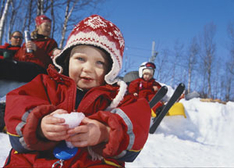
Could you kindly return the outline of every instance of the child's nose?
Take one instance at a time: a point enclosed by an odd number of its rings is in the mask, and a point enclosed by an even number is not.
[[[92,71],[92,67],[93,67],[91,63],[89,62],[85,62],[87,63],[83,64],[83,69],[85,72],[89,72]]]

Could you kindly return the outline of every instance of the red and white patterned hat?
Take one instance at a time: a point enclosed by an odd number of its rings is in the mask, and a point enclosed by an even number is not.
[[[123,36],[119,29],[111,22],[106,20],[102,17],[98,15],[90,15],[92,16],[86,18],[77,24],[69,36],[66,44],[64,48],[59,55],[55,56],[53,60],[54,64],[60,69],[61,74],[63,70],[61,66],[67,56],[68,56],[66,51],[72,47],[76,46],[77,45],[91,45],[99,47],[103,49],[109,53],[113,62],[113,65],[109,73],[105,75],[105,79],[106,83],[111,84],[112,84],[118,81],[116,78],[122,66],[122,62],[124,49],[124,45],[125,45]]]

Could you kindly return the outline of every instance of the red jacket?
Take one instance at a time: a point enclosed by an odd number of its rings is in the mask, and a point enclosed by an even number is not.
[[[32,52],[33,53],[27,53],[25,43],[23,45],[14,56],[14,60],[19,61],[32,62],[37,64],[47,69],[49,64],[53,63],[52,62],[51,55],[52,57],[53,51],[56,47],[57,49],[57,44],[55,40],[47,37],[48,38],[40,38],[33,40],[35,39],[31,40],[37,45],[37,50]]]
[[[148,81],[146,81],[142,78],[138,78],[131,82],[128,89],[129,93],[134,94],[132,93],[137,93],[139,98],[145,97],[148,101],[156,94],[154,93],[158,92],[153,90],[153,86],[157,86],[159,90],[161,87],[161,85],[157,82],[156,82],[154,78],[153,78]]]
[[[12,54],[12,58],[16,52],[20,49],[20,46],[12,46],[11,44],[7,43],[3,44],[5,45],[0,46],[0,59],[4,59],[4,54],[2,54],[6,51],[10,52]]]
[[[101,152],[104,159],[93,161],[90,156],[86,148],[79,148],[78,153],[72,158],[64,162],[64,167],[85,167],[92,166],[107,167],[124,166],[124,161],[133,161],[139,153],[147,140],[150,122],[150,108],[146,99],[137,99],[127,95],[117,108],[110,111],[104,111],[111,101],[116,95],[118,91],[118,87],[109,85],[101,86],[92,89],[87,92],[81,101],[77,109],[75,109],[76,93],[77,91],[75,82],[69,77],[59,74],[51,66],[48,70],[48,75],[41,74],[27,84],[7,94],[5,120],[7,129],[13,149],[6,163],[5,167],[51,167],[58,159],[54,158],[52,151],[58,142],[39,139],[36,134],[37,127],[42,117],[59,108],[72,112],[74,109],[79,112],[82,112],[90,118],[95,119],[107,125],[111,128],[109,140],[107,144],[102,144],[92,147],[93,150]]]

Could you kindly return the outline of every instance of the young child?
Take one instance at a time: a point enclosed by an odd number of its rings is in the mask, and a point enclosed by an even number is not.
[[[126,162],[132,162],[137,156],[147,140],[150,122],[150,108],[146,99],[137,99],[132,96],[124,96],[127,88],[125,83],[116,78],[121,68],[124,48],[124,40],[120,31],[114,24],[97,15],[92,15],[79,23],[72,31],[63,50],[52,60],[59,71],[58,73],[51,65],[48,69],[48,75],[42,74],[37,77],[27,84],[11,92],[7,96],[7,100],[5,120],[8,132],[13,149],[5,163],[5,167],[50,167],[59,161],[53,154],[53,150],[60,142],[65,140],[72,143],[73,146],[78,147],[78,151],[75,156],[63,162],[63,167],[124,167]],[[64,119],[52,116],[55,114],[70,113],[74,111],[83,112],[86,117],[82,120],[82,124],[73,129],[69,129],[68,125],[64,125]]]
[[[156,82],[154,78],[153,78],[156,67],[154,63],[150,62],[146,62],[142,63],[139,69],[139,78],[136,79],[131,82],[130,82],[128,90],[129,93],[137,97],[138,98],[146,98],[147,101],[150,101],[157,92],[161,87],[161,85],[157,82]],[[153,109],[155,113],[157,111],[155,110],[163,105],[163,104],[162,102],[158,102],[154,108]],[[153,116],[156,114],[152,114]]]

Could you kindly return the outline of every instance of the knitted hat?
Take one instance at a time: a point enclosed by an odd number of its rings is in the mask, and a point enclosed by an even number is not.
[[[35,20],[36,24],[36,26],[38,26],[47,21],[50,22],[51,22],[51,19],[50,19],[44,15],[41,15],[37,16]]]
[[[65,59],[68,56],[66,52],[68,49],[77,45],[91,45],[99,47],[103,49],[110,54],[113,64],[111,69],[108,74],[105,75],[105,79],[106,83],[110,84],[114,84],[117,80],[116,78],[122,66],[122,61],[124,49],[124,39],[120,31],[114,24],[98,15],[93,15],[91,16],[86,18],[76,25],[69,36],[66,44],[64,48],[59,55],[54,58],[54,63],[60,70],[61,74],[63,70],[62,66]]]
[[[73,47],[77,45],[90,45],[98,47],[103,49],[110,54],[110,56],[113,62],[111,69],[105,76],[104,79],[107,84],[111,84],[117,83],[120,87],[119,92],[113,100],[111,104],[108,108],[109,110],[117,106],[122,99],[126,91],[127,87],[126,83],[125,83],[118,78],[116,78],[122,66],[122,62],[125,42],[121,32],[113,23],[105,19],[98,15],[92,15],[86,18],[77,24],[70,34],[68,38],[65,46],[61,53],[53,58],[53,62],[55,66],[59,68],[59,73],[63,73],[63,66],[65,60],[69,55],[68,51]]]

